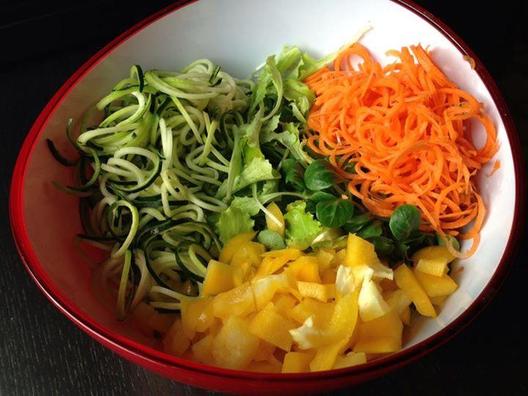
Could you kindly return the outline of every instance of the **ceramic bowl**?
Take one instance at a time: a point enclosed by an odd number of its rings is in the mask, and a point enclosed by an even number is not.
[[[104,345],[130,360],[175,380],[214,390],[250,393],[294,392],[303,393],[349,386],[380,375],[415,359],[437,347],[463,328],[491,298],[505,276],[521,216],[522,198],[519,145],[512,121],[496,87],[483,65],[465,44],[441,22],[421,8],[407,1],[371,0],[269,0],[201,0],[196,2],[178,3],[141,22],[114,40],[95,55],[70,77],[50,101],[35,122],[22,147],[13,176],[10,203],[12,229],[22,259],[29,273],[51,302],[79,327]],[[64,130],[68,117],[78,118],[88,106],[110,89],[126,73],[132,64],[140,64],[145,68],[178,69],[198,58],[208,57],[235,76],[246,77],[269,55],[278,52],[285,44],[296,45],[316,56],[324,55],[339,48],[369,23],[373,29],[361,40],[379,60],[383,61],[387,50],[419,42],[430,49],[433,59],[451,79],[482,102],[496,124],[500,149],[496,156],[502,166],[491,177],[489,165],[481,171],[478,180],[488,210],[478,250],[472,257],[457,264],[464,271],[454,271],[459,288],[447,301],[437,318],[417,320],[406,338],[402,351],[358,367],[324,372],[296,374],[268,374],[228,370],[204,365],[168,355],[155,348],[154,343],[125,323],[117,321],[113,313],[104,308],[93,295],[90,283],[91,269],[80,258],[73,242],[74,235],[80,231],[77,200],[54,189],[49,181],[71,182],[70,170],[57,164],[47,150],[45,139],[50,138],[64,146]],[[470,56],[476,63],[474,70],[463,56]]]

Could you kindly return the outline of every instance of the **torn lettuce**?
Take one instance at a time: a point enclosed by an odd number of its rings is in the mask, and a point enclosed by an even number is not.
[[[312,213],[306,213],[306,201],[295,201],[288,205],[287,212],[284,216],[286,223],[286,242],[289,247],[294,247],[302,250],[307,249],[322,230],[322,226],[318,221],[314,219]]]

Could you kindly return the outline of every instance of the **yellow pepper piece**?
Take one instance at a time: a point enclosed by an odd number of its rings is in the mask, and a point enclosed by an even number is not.
[[[213,314],[217,317],[224,319],[226,319],[232,316],[243,316],[255,311],[256,309],[255,301],[252,288],[248,282],[240,286],[216,296],[213,301]]]
[[[249,262],[253,267],[258,267],[262,260],[262,256],[265,252],[265,246],[257,242],[249,241],[239,245],[236,252],[233,255],[230,264],[234,266],[239,266],[243,263]]]
[[[417,310],[421,315],[431,317],[436,317],[436,312],[428,296],[410,269],[405,264],[401,264],[394,272],[395,281],[399,288],[402,289],[414,304]]]
[[[278,274],[270,275],[252,281],[251,284],[257,309],[261,309],[272,300],[276,293],[280,291],[288,291],[291,286],[287,273]]]
[[[248,371],[268,373],[280,373],[281,371],[281,366],[280,362],[276,361],[253,361],[255,362],[251,362],[247,368]]]
[[[400,318],[404,325],[408,325],[407,326],[411,324],[411,311],[409,306],[407,306],[400,315]]]
[[[243,233],[237,235],[229,240],[224,246],[221,252],[220,251],[219,261],[226,263],[230,263],[233,256],[236,251],[239,250],[240,246],[245,243],[253,240],[256,234],[255,232],[249,232]]]
[[[351,266],[364,265],[372,265],[380,262],[376,254],[375,249],[373,244],[359,237],[354,234],[349,234],[347,242],[345,265]]]
[[[318,259],[320,268],[323,271],[333,266],[333,261],[335,257],[336,253],[334,249],[328,248],[321,248],[317,250],[316,255]]]
[[[263,259],[259,267],[257,272],[256,277],[260,277],[271,274],[275,273],[279,270],[289,262],[294,260],[302,256],[302,251],[298,249],[290,248],[286,248],[288,249],[283,249],[271,251],[263,254]]]
[[[319,261],[317,257],[313,256],[301,256],[293,262],[288,265],[288,270],[293,276],[297,280],[309,282],[316,282],[320,283],[321,279],[319,273]]]
[[[270,343],[287,352],[289,352],[292,344],[292,337],[288,331],[296,327],[296,324],[279,313],[277,311],[271,302],[266,307],[255,315],[250,324],[249,328],[252,334]]]
[[[184,331],[191,339],[194,332],[204,332],[212,325],[214,320],[212,302],[211,297],[202,299],[182,301],[181,304],[181,317]]]
[[[302,324],[311,316],[313,316],[315,325],[321,327],[327,325],[331,318],[334,310],[335,304],[333,303],[324,303],[311,298],[305,298],[288,312],[288,316],[297,322]]]
[[[302,326],[290,332],[294,338],[295,341],[301,349],[317,348],[324,345],[334,344],[339,341],[344,340],[348,341],[355,331],[358,315],[358,305],[357,303],[358,295],[357,291],[352,293],[347,294],[337,301],[331,318],[326,326],[314,326],[313,317],[309,317]]]
[[[338,369],[343,368],[350,367],[366,363],[367,361],[366,354],[362,352],[350,352],[344,356],[338,356],[334,365],[333,369]]]
[[[445,296],[441,296],[431,297],[430,299],[432,304],[436,306],[440,306],[444,303],[448,296],[447,295]]]
[[[283,315],[288,316],[289,312],[296,306],[297,302],[297,300],[289,294],[276,294],[272,301],[273,301],[274,304],[276,309]]]
[[[389,305],[385,302],[375,282],[371,279],[371,275],[364,278],[359,294],[358,301],[359,311],[362,321],[369,321],[385,315],[390,309]]]
[[[273,202],[268,205],[266,209],[270,212],[273,218],[267,214],[265,215],[267,228],[278,233],[282,237],[284,236],[285,228],[285,222],[284,217],[282,212],[276,203]]]
[[[163,341],[163,347],[164,351],[170,354],[177,356],[183,355],[190,345],[190,340],[185,336],[181,319],[176,319],[164,338]]]
[[[323,302],[326,302],[336,296],[335,284],[323,284],[312,282],[307,282],[297,281],[297,287],[299,292],[302,297],[310,297]]]
[[[410,298],[401,289],[397,289],[390,292],[384,294],[386,302],[393,311],[397,312],[401,316],[406,309],[410,306],[411,302]]]
[[[315,353],[310,351],[305,352],[288,352],[284,357],[282,368],[282,373],[292,373],[305,372],[309,370],[309,366],[310,362],[314,357]]]
[[[258,349],[254,357],[253,358],[254,361],[269,361],[271,358],[276,348],[275,346],[263,340],[260,340]]]
[[[204,296],[216,295],[217,294],[231,289],[235,286],[234,281],[234,274],[233,269],[231,266],[215,260],[210,260],[208,265],[206,274],[203,285],[202,294]]]
[[[353,349],[354,352],[375,353],[386,353],[395,352],[401,349],[403,325],[397,313],[391,311],[386,315],[381,317],[367,322],[362,322],[359,326],[359,330],[358,339]]]
[[[219,366],[234,369],[241,369],[245,367],[250,363],[257,351],[259,346],[259,339],[249,331],[249,327],[247,321],[235,316],[231,316],[225,323],[213,342],[212,353],[215,361]]]
[[[321,278],[321,282],[327,284],[335,284],[336,280],[337,272],[336,268],[328,268],[322,272]]]
[[[209,334],[197,342],[193,344],[191,349],[192,353],[193,359],[201,363],[210,364],[214,362],[212,355],[212,349],[214,337]]]
[[[421,259],[440,259],[445,261],[449,263],[455,259],[455,258],[449,251],[446,246],[429,246],[423,248],[419,250],[412,256],[412,260],[417,262]]]
[[[419,271],[415,269],[414,273],[418,281],[425,291],[429,297],[435,297],[446,296],[452,294],[458,287],[455,281],[447,275],[440,276],[435,276]]]
[[[331,263],[331,266],[336,267],[341,266],[339,265],[344,265],[346,260],[347,254],[347,249],[342,249],[338,251],[337,251]]]
[[[310,370],[313,372],[318,371],[329,370],[333,368],[336,362],[337,356],[343,352],[348,342],[348,338],[346,338],[335,342],[331,344],[319,347],[316,352],[315,356],[310,363]]]
[[[233,277],[234,285],[237,287],[252,278],[256,272],[255,268],[251,264],[250,262],[243,262],[235,266],[236,265],[232,265],[233,269]]]

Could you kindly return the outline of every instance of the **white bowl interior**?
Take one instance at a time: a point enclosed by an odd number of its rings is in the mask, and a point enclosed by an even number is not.
[[[24,188],[24,213],[28,232],[37,256],[54,284],[81,310],[109,329],[118,331],[144,343],[152,343],[132,328],[116,320],[112,311],[103,307],[93,295],[90,283],[90,267],[81,259],[73,242],[73,236],[81,231],[76,199],[59,192],[50,185],[51,180],[70,182],[70,171],[54,162],[46,147],[44,138],[53,138],[59,147],[65,147],[64,130],[68,117],[78,118],[87,107],[111,88],[115,82],[127,74],[130,64],[141,64],[144,68],[177,69],[198,58],[206,57],[221,65],[225,70],[239,77],[246,77],[271,54],[278,52],[284,44],[296,45],[318,56],[334,51],[349,41],[362,28],[371,23],[373,29],[361,40],[379,60],[386,62],[385,51],[420,42],[431,49],[433,57],[450,78],[481,101],[494,119],[501,148],[495,158],[501,161],[501,168],[490,177],[490,164],[479,174],[480,189],[488,209],[486,222],[481,234],[482,242],[477,252],[470,258],[459,263],[464,269],[455,275],[460,287],[448,300],[436,319],[420,319],[415,323],[405,344],[406,348],[429,337],[457,318],[479,295],[490,280],[503,254],[512,227],[516,188],[511,147],[498,111],[484,83],[463,58],[459,50],[432,25],[404,7],[387,0],[324,1],[312,0],[273,0],[264,2],[255,0],[201,0],[164,17],[132,36],[112,51],[71,89],[49,118],[38,139],[28,164]]]

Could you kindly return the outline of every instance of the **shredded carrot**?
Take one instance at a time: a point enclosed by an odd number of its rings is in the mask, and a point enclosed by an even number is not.
[[[398,61],[383,67],[375,60],[364,46],[357,43],[340,52],[332,65],[324,68],[309,77],[306,82],[316,95],[316,100],[309,115],[307,144],[315,152],[327,157],[342,178],[348,181],[349,191],[361,200],[367,209],[378,216],[389,217],[395,208],[403,204],[415,204],[421,211],[424,231],[435,231],[443,237],[447,234],[473,240],[471,248],[464,253],[456,252],[457,257],[468,257],[476,251],[486,210],[474,182],[474,176],[481,167],[491,159],[498,149],[494,124],[481,105],[472,95],[456,86],[434,63],[426,50],[420,45],[389,51],[388,55],[397,57]],[[478,149],[473,142],[471,124],[472,119],[482,125],[486,135],[486,142]]]

